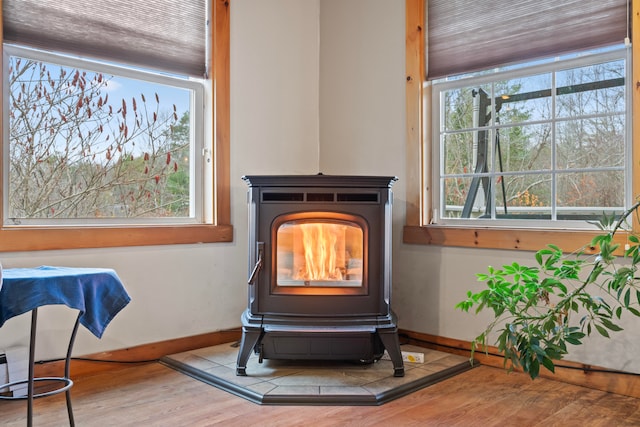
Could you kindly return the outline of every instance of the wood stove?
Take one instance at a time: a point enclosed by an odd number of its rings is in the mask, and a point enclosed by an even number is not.
[[[243,180],[248,184],[249,224],[249,279],[248,306],[242,315],[242,338],[237,360],[236,375],[246,375],[246,365],[252,350],[262,359],[354,360],[363,363],[372,363],[381,358],[385,348],[393,364],[395,376],[404,376],[404,370],[395,317],[391,309],[391,258],[392,196],[391,187],[398,178],[371,176],[334,176],[318,174],[314,175],[244,176]]]

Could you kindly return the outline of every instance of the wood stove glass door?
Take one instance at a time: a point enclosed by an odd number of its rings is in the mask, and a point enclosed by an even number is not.
[[[274,221],[273,240],[275,251],[275,267],[273,271],[275,278],[272,282],[272,294],[362,295],[366,294],[367,288],[366,274],[367,268],[366,240],[367,236],[366,222],[358,216],[323,212],[307,212],[303,214],[286,215]]]

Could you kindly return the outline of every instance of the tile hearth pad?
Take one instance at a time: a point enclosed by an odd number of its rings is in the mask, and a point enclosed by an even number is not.
[[[472,368],[467,357],[460,356],[410,345],[400,346],[403,352],[424,353],[424,363],[405,362],[405,377],[393,377],[393,366],[391,360],[383,360],[370,364],[336,361],[319,361],[265,360],[259,363],[258,356],[252,354],[247,365],[247,376],[236,376],[235,370],[238,350],[235,344],[229,343],[162,357],[161,362],[185,374],[256,403],[276,405],[380,405]]]

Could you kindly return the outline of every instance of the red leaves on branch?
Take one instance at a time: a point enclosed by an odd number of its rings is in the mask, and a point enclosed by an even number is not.
[[[159,105],[159,93],[148,93],[129,96],[128,106],[125,97],[117,96],[111,106],[106,91],[118,82],[107,74],[91,73],[83,75],[82,70],[66,70],[66,80],[61,77],[65,70],[56,68],[51,73],[55,78],[46,79],[47,71],[41,68],[40,81],[32,81],[20,91],[20,79],[14,87],[11,101],[18,103],[13,112],[21,110],[23,114],[29,114],[31,119],[40,120],[37,137],[55,142],[52,147],[61,148],[61,154],[48,156],[35,152],[31,154],[31,161],[40,163],[39,170],[47,171],[51,177],[44,176],[44,180],[56,178],[54,174],[67,168],[66,173],[82,173],[101,181],[103,175],[108,185],[116,178],[120,178],[133,188],[139,184],[141,189],[129,194],[116,193],[124,201],[131,199],[133,209],[145,209],[149,206],[155,207],[162,199],[147,201],[142,199],[167,194],[166,177],[182,168],[176,161],[182,157],[176,152],[177,157],[167,150],[167,145],[179,140],[183,135],[172,135],[169,129],[180,125],[176,105]],[[67,177],[70,191],[89,192],[89,188],[81,187],[73,177]],[[26,144],[25,151],[33,142],[30,134],[21,137],[21,144]],[[158,105],[146,104],[146,95],[154,96]],[[169,209],[161,207],[160,215],[167,215]],[[161,165],[163,151],[165,155],[165,166]],[[127,117],[127,107],[132,114],[130,121]],[[130,136],[128,132],[129,122],[133,127]],[[54,212],[63,211],[61,203]],[[99,211],[89,208],[89,215]],[[88,206],[89,200],[81,202]],[[143,102],[138,109],[137,102]],[[139,176],[141,168],[144,176]],[[145,161],[139,163],[141,156]],[[108,215],[101,211],[99,215]],[[76,167],[74,161],[81,166]],[[32,105],[35,111],[31,112]]]

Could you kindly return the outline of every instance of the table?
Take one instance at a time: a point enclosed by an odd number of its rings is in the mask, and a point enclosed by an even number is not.
[[[28,379],[0,385],[0,389],[14,385],[27,383],[27,396],[0,396],[0,399],[27,399],[27,425],[32,426],[33,404],[34,398],[65,392],[70,425],[75,426],[74,422],[69,388],[74,384],[70,378],[70,368],[71,354],[80,323],[100,339],[107,326],[115,316],[130,302],[130,298],[115,270],[103,268],[78,268],[42,266],[35,268],[11,268],[2,270],[2,286],[0,290],[0,327],[12,317],[31,311],[31,330],[30,334]],[[48,377],[34,378],[35,349],[37,316],[38,307],[46,305],[59,305],[61,304],[79,311],[70,338],[66,355],[64,377]],[[61,388],[34,395],[34,381],[53,381],[62,383]]]

